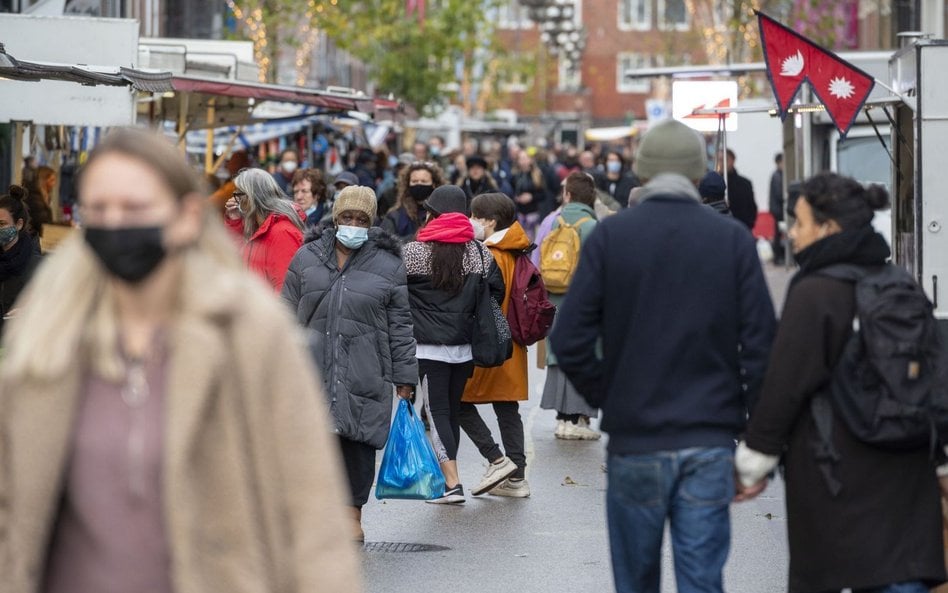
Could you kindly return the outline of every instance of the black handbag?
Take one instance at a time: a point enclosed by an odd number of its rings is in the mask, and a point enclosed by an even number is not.
[[[512,355],[513,349],[512,335],[506,318],[500,306],[492,296],[487,278],[480,275],[474,314],[474,322],[471,345],[474,364],[479,367],[495,367],[500,366]],[[484,270],[488,268],[484,263]]]

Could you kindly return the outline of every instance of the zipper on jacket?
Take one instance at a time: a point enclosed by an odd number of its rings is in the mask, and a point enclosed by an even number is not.
[[[340,313],[342,301],[342,295],[345,289],[345,284],[346,278],[345,271],[342,271],[338,284],[331,289],[335,291],[338,287],[337,295],[329,295],[330,300],[335,296],[335,305],[331,307],[329,313],[332,317],[328,320],[329,334],[333,349],[332,365],[330,377],[330,387],[332,395],[331,402],[335,403],[337,400],[336,386],[341,382],[337,377],[337,373],[338,361],[341,348],[341,337],[339,333]]]

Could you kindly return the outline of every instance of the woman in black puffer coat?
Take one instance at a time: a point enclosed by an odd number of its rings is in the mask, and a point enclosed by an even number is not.
[[[794,209],[795,221],[790,233],[800,270],[791,282],[759,400],[752,411],[744,443],[740,444],[734,459],[742,487],[739,499],[755,495],[766,482],[765,476],[783,455],[790,554],[789,593],[822,593],[850,588],[857,593],[924,593],[945,579],[938,478],[927,447],[904,451],[881,450],[858,440],[833,413],[832,442],[840,458],[831,468],[842,489],[834,496],[822,474],[814,448],[820,442],[810,405],[812,398],[829,392],[832,373],[853,330],[855,303],[853,283],[820,274],[825,267],[840,263],[868,266],[883,265],[891,253],[884,239],[870,227],[874,209],[883,208],[889,200],[885,190],[877,186],[866,189],[854,180],[825,172],[805,182]]]
[[[361,508],[367,501],[375,475],[376,451],[386,444],[391,419],[393,387],[401,398],[410,398],[418,375],[405,269],[397,239],[376,227],[370,228],[377,208],[374,191],[367,187],[351,186],[344,189],[335,201],[332,215],[335,226],[326,229],[312,228],[291,263],[284,282],[282,297],[293,309],[300,323],[314,331],[313,354],[321,371],[352,494],[355,539],[364,540],[361,524]]]

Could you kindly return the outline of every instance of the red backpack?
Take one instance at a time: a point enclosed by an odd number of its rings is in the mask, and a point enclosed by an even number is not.
[[[513,339],[518,344],[529,346],[545,338],[549,332],[554,320],[556,308],[549,300],[545,286],[539,271],[531,261],[529,255],[525,253],[516,257],[508,308],[506,315]]]

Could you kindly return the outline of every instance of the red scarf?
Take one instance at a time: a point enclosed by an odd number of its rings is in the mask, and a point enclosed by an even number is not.
[[[438,242],[455,244],[468,242],[474,239],[474,231],[470,220],[463,213],[444,213],[431,221],[417,233],[416,240],[420,242]]]

